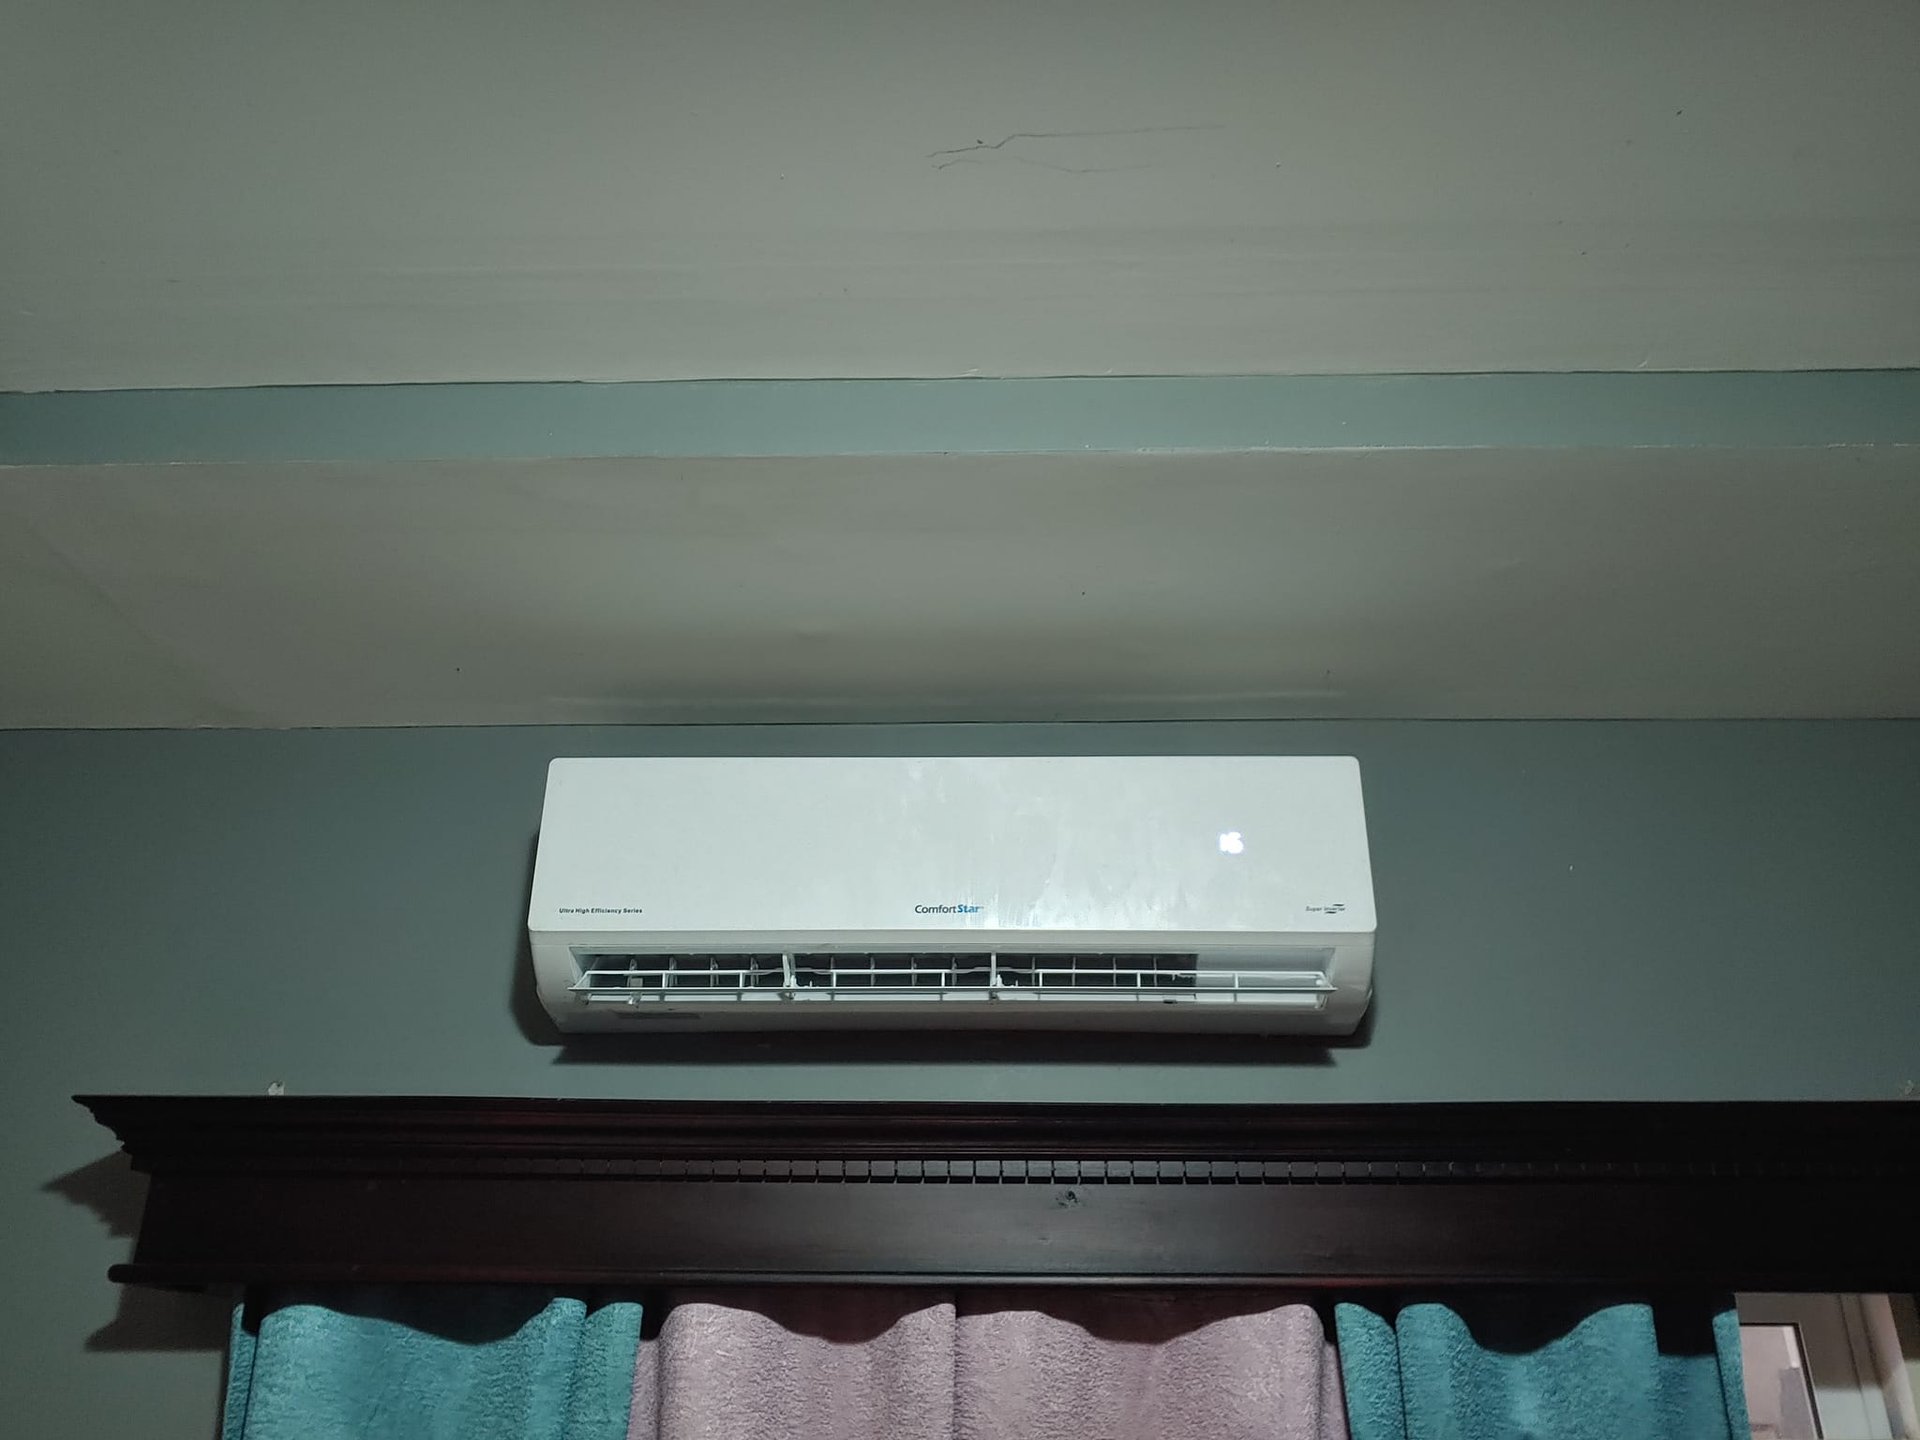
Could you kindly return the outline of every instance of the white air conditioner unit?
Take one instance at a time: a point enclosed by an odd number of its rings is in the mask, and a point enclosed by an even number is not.
[[[556,759],[550,767],[528,925],[540,998],[562,1029],[1017,1027],[1351,1033],[1370,1002],[1375,914],[1358,763],[1349,757],[1123,757]]]

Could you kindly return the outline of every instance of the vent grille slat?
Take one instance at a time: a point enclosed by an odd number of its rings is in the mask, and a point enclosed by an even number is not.
[[[600,955],[580,957],[593,968],[583,972],[582,979],[593,990],[613,989],[630,991],[778,989],[786,983],[785,955],[776,952],[752,954],[699,954]]]
[[[1282,999],[1319,1006],[1334,988],[1325,972],[1332,951],[1317,948],[1239,965],[1189,952],[763,952],[757,953],[575,952],[581,974],[571,989],[581,1000],[598,1004],[707,1003],[730,1000],[828,1000],[843,997],[943,1000],[1106,1000],[1204,998],[1211,1000]],[[1295,967],[1276,969],[1276,959]]]

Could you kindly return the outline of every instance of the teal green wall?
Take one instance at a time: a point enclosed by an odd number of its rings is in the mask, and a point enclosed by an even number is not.
[[[269,386],[196,389],[0,393],[0,465],[78,465],[195,462],[365,462],[559,456],[772,456],[1416,448],[1767,447],[1912,444],[1920,440],[1920,369],[1893,370],[1085,377]]]
[[[102,1271],[124,1251],[139,1192],[109,1155],[113,1142],[66,1098],[75,1091],[406,1091],[618,1096],[1045,1098],[1059,1100],[1367,1100],[1898,1096],[1920,1073],[1920,722],[1869,723],[1258,723],[1106,726],[253,732],[0,733],[0,942],[8,962],[0,1046],[0,1113],[8,1156],[0,1199],[0,1414],[23,1436],[120,1432],[205,1437],[217,1388],[216,1309],[200,1301],[115,1293]],[[1376,1020],[1363,1045],[1312,1051],[1264,1041],[957,1037],[641,1039],[613,1052],[563,1049],[525,1001],[521,924],[545,760],[558,753],[957,752],[1002,750],[1344,752],[1363,763],[1381,919]]]

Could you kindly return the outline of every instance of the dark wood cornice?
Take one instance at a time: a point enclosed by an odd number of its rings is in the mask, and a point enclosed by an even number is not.
[[[1382,1285],[1489,1283],[1871,1290],[1920,1288],[1920,1238],[1909,1221],[1920,1182],[1920,1103],[1468,1104],[1260,1106],[653,1102],[405,1097],[319,1098],[88,1096],[80,1100],[113,1131],[152,1185],[135,1256],[114,1278],[151,1283],[499,1281],[579,1285],[765,1281]]]

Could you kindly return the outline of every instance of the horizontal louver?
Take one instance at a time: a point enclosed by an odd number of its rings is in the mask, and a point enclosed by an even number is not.
[[[1303,951],[1283,958],[1296,968],[1276,969],[1273,957],[1240,966],[1192,953],[1089,952],[1085,953],[964,952],[577,953],[581,973],[572,991],[588,1003],[629,1003],[678,999],[689,1002],[757,998],[819,999],[841,996],[924,998],[1009,998],[1029,996],[1123,999],[1151,994],[1171,999],[1181,992],[1317,997],[1333,989],[1323,972],[1329,951]]]

